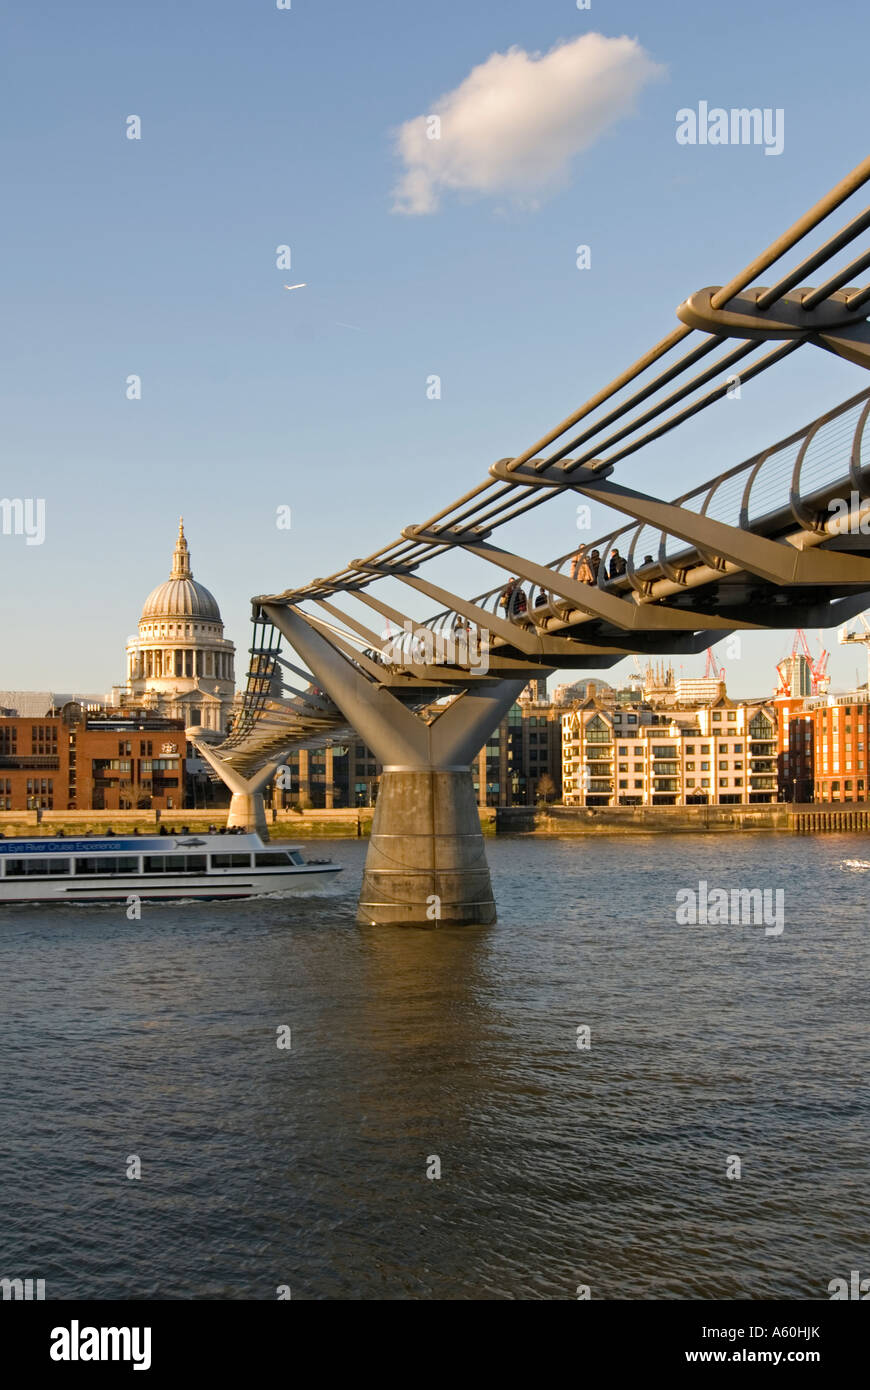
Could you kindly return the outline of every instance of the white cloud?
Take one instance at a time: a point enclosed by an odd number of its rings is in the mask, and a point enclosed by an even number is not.
[[[649,82],[664,72],[634,39],[592,33],[555,45],[547,54],[528,53],[518,48],[495,54],[473,69],[459,86],[436,101],[427,113],[404,123],[396,132],[396,149],[405,170],[395,189],[394,211],[412,214],[433,213],[445,189],[490,194],[509,192],[519,196],[554,185],[566,177],[571,159],[596,141],[611,124],[632,112],[637,94]],[[431,115],[440,117],[440,139],[428,138]]]

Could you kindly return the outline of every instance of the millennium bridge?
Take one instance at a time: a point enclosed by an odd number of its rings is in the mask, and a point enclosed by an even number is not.
[[[865,388],[720,474],[670,500],[620,484],[617,466],[802,349],[824,350],[859,368],[870,368],[870,286],[859,281],[870,265],[870,208],[854,206],[870,174],[868,157],[728,283],[695,291],[676,309],[677,327],[521,454],[493,462],[483,480],[431,518],[407,525],[397,539],[329,576],[252,600],[253,645],[241,713],[224,744],[196,747],[233,792],[229,823],[265,828],[262,791],[293,748],[314,748],[353,729],[383,765],[357,919],[372,924],[484,924],[496,919],[470,764],[529,680],[563,668],[603,669],[631,654],[695,653],[735,631],[839,625],[870,605],[870,388]],[[544,563],[496,543],[495,532],[565,492],[605,506],[628,520],[582,549],[602,557],[595,577],[577,548]],[[484,564],[494,586],[467,598],[434,581],[460,551]],[[434,610],[422,621],[405,611],[410,591],[424,596]],[[608,559],[616,551],[622,559],[611,579]]]

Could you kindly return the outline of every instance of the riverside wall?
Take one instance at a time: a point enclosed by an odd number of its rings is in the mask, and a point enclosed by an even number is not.
[[[619,835],[624,834],[731,833],[737,831],[785,831],[795,833],[870,833],[870,807],[867,803],[828,806],[776,803],[771,805],[750,804],[698,806],[578,807],[547,806],[498,808],[496,832],[558,836],[601,834]]]
[[[7,837],[55,836],[61,829],[65,836],[104,835],[110,828],[115,835],[130,834],[135,828],[140,835],[157,834],[162,826],[180,833],[183,826],[192,832],[204,833],[212,824],[219,829],[226,823],[227,807],[197,811],[80,811],[76,812],[22,811],[0,812],[0,831]],[[366,807],[359,809],[316,809],[298,813],[290,810],[266,811],[270,838],[296,840],[369,837],[375,808]],[[496,808],[480,810],[481,827],[485,835],[495,833]]]
[[[746,804],[725,806],[667,807],[535,807],[479,808],[481,827],[484,835],[511,833],[544,835],[722,833],[742,830],[803,833],[870,833],[870,803],[827,806],[777,803],[773,805]],[[192,832],[205,833],[211,824],[221,828],[226,820],[226,807],[199,811],[54,812],[22,811],[0,812],[0,831],[7,837],[55,836],[61,829],[66,836],[103,835],[109,829],[120,836],[137,829],[140,835],[159,833],[161,825],[180,833],[184,825]],[[359,809],[309,810],[301,814],[291,811],[266,811],[270,838],[296,840],[369,837],[374,809],[367,807]]]

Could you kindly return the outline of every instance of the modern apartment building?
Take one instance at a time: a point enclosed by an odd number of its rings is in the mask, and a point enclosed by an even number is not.
[[[714,703],[694,709],[657,709],[643,700],[633,705],[623,705],[591,695],[562,714],[562,768],[563,802],[568,805],[668,805],[760,803],[776,801],[778,792],[776,725],[773,705],[765,703],[742,704],[721,696]]]

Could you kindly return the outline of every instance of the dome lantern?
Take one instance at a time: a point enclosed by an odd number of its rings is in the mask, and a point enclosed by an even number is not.
[[[184,535],[183,522],[183,516],[179,520],[179,532],[173,556],[173,564],[170,579],[192,579],[188,544]]]

